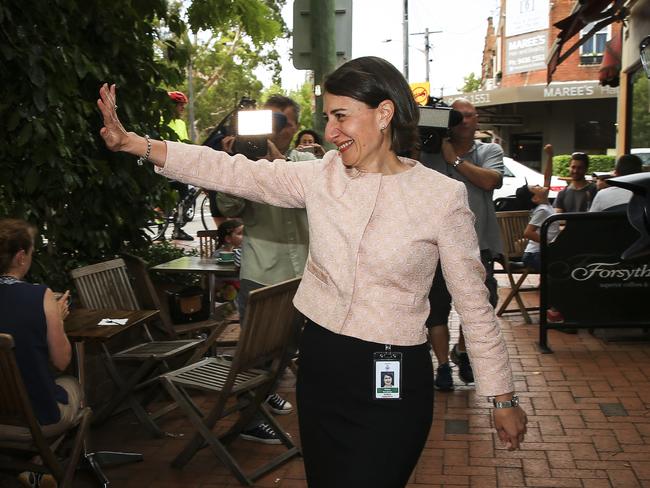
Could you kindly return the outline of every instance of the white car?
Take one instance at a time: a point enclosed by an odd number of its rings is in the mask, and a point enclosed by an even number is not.
[[[516,161],[509,157],[504,157],[503,161],[505,168],[502,188],[494,190],[493,197],[494,201],[498,198],[514,196],[517,188],[526,184],[533,185],[543,185],[544,178],[542,174]],[[554,199],[560,190],[566,187],[567,183],[558,177],[552,176],[549,194],[549,198]]]
[[[643,166],[646,171],[650,168],[650,148],[633,148],[630,150],[631,154],[638,156],[642,160]]]

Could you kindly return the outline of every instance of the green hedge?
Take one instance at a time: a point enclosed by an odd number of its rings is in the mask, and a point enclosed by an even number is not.
[[[589,175],[593,172],[604,172],[614,170],[616,160],[615,156],[605,155],[590,155],[589,158],[590,162],[588,172]],[[571,159],[571,155],[558,155],[553,157],[553,174],[557,176],[569,177],[569,164]]]

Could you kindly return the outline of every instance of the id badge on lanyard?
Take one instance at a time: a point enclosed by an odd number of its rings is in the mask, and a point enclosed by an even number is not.
[[[373,398],[377,400],[397,400],[401,399],[401,371],[402,353],[398,352],[391,352],[391,345],[386,345],[385,351],[373,353],[374,367]]]

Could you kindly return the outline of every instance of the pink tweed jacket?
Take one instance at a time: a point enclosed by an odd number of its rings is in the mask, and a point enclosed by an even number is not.
[[[478,394],[490,396],[513,391],[512,375],[505,343],[488,298],[473,221],[474,217],[468,206],[465,186],[412,160],[401,159],[412,168],[395,175],[364,173],[344,167],[337,151],[328,152],[322,160],[302,162],[272,161],[250,161],[241,155],[233,156],[204,147],[167,142],[167,159],[160,173],[176,180],[277,206],[306,208],[309,222],[310,250],[301,284],[294,300],[295,306],[310,319],[333,332],[380,344],[415,345],[427,341],[425,322],[429,311],[428,292],[439,261],[463,326],[469,355],[473,365]]]

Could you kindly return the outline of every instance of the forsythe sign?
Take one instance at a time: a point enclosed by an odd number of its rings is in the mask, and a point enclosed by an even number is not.
[[[632,268],[623,266],[621,262],[608,263],[602,262],[595,262],[582,267],[576,267],[571,273],[571,278],[577,281],[585,281],[593,278],[598,279],[619,279],[623,281],[628,281],[634,278],[650,278],[650,266],[647,264]],[[646,282],[644,285],[649,286]]]

